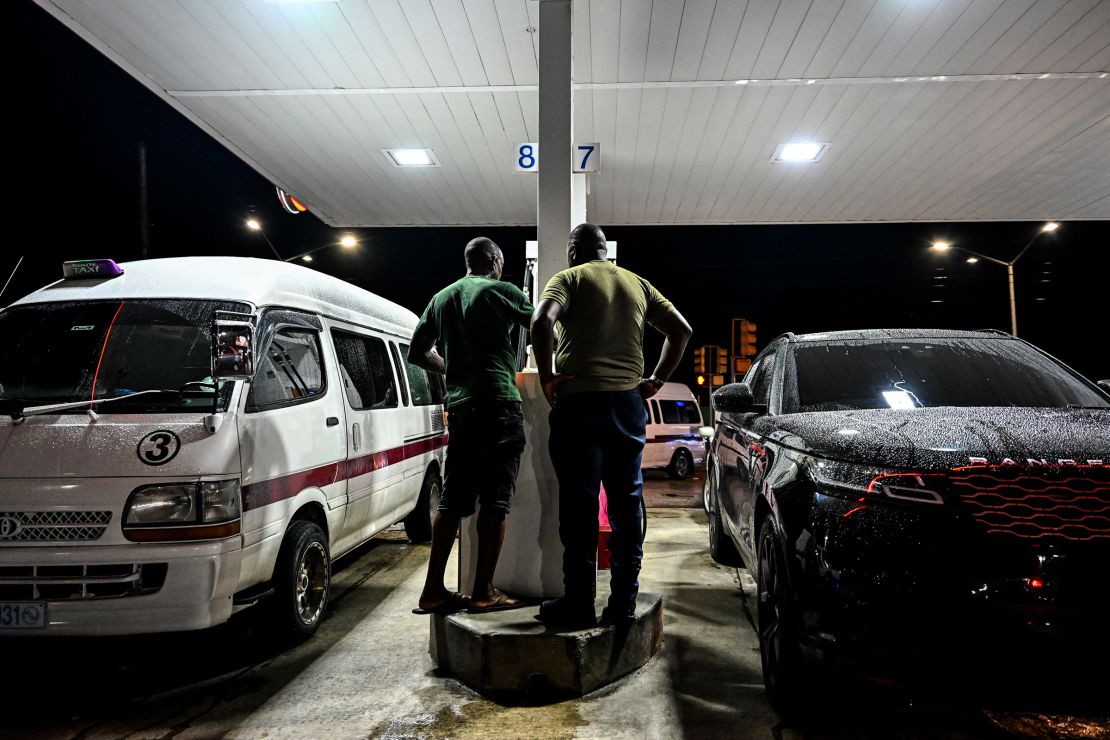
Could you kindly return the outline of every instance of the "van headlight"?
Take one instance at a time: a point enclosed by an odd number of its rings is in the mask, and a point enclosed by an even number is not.
[[[240,533],[240,495],[238,479],[150,485],[136,489],[129,497],[123,517],[124,536],[133,541],[171,541],[220,538]]]

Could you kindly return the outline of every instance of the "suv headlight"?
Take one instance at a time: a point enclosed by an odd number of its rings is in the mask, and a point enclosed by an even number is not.
[[[932,505],[943,505],[945,501],[939,489],[943,486],[943,481],[947,476],[942,473],[925,473],[890,469],[873,466],[833,461],[810,459],[809,471],[823,493],[844,498],[858,499],[859,503],[875,503],[883,500]]]
[[[136,489],[129,497],[123,517],[123,533],[129,539],[135,541],[171,541],[220,538],[238,534],[240,530],[240,495],[238,479],[150,485]]]

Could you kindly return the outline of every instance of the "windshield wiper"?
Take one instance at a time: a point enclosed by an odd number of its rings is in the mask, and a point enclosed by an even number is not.
[[[133,398],[138,396],[154,394],[169,394],[180,395],[179,391],[156,389],[140,391],[120,396],[108,397],[72,402],[26,407],[15,401],[14,405],[4,408],[4,413],[8,414],[13,420],[18,421],[29,415],[37,415],[89,406],[90,410],[95,405]]]

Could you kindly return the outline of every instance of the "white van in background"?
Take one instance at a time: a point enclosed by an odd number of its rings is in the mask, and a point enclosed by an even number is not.
[[[648,408],[647,443],[644,451],[642,469],[666,468],[671,478],[678,480],[684,479],[693,474],[695,464],[703,464],[705,455],[705,440],[700,431],[702,424],[700,409],[694,396],[688,386],[668,381],[646,404]]]
[[[108,259],[65,264],[65,279],[35,292],[0,312],[4,343],[0,353],[0,634],[120,634],[199,629],[212,626],[258,601],[287,635],[306,637],[316,631],[328,600],[331,561],[401,519],[413,541],[430,537],[430,514],[438,501],[445,444],[442,380],[404,361],[417,317],[408,310],[340,280],[299,266],[269,260],[194,257],[116,264]]]

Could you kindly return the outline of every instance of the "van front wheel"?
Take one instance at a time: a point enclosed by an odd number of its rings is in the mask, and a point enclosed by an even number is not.
[[[294,640],[305,640],[316,632],[323,617],[330,590],[330,556],[326,536],[317,524],[306,520],[296,520],[291,523],[281,546],[274,574],[275,593],[271,600],[273,626]]]
[[[683,480],[687,478],[692,474],[694,465],[692,456],[686,449],[679,449],[674,454],[668,468],[669,477],[675,480]]]
[[[438,507],[442,486],[442,482],[438,473],[434,470],[430,470],[426,475],[421,489],[417,506],[404,520],[405,533],[413,543],[423,543],[431,540],[432,526],[432,520]]]

